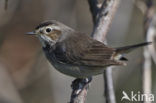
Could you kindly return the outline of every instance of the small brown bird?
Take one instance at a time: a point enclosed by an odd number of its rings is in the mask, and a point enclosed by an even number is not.
[[[126,65],[127,58],[123,57],[123,54],[127,53],[132,50],[141,46],[144,46],[149,44],[152,42],[147,42],[139,44],[128,46],[116,48],[113,48],[109,47],[85,34],[74,30],[71,28],[57,21],[53,20],[51,21],[46,21],[40,24],[36,27],[35,31],[27,33],[27,34],[31,34],[36,35],[39,39],[43,47],[43,50],[50,63],[59,71],[62,73],[78,78],[84,78],[89,77],[103,73],[104,69],[109,66],[114,65]]]

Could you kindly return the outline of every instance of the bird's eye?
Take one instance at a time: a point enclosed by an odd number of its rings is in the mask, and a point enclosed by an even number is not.
[[[52,31],[52,29],[50,28],[46,28],[46,32],[48,33]]]

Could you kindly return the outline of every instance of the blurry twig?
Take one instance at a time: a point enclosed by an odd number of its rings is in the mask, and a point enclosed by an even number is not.
[[[7,10],[8,6],[8,0],[5,0],[5,4],[4,9]]]
[[[148,41],[152,41],[153,43],[153,45],[149,45],[148,48],[149,52],[151,56],[151,60],[152,58],[154,62],[156,65],[156,51],[155,47],[154,43],[155,45],[156,31],[156,14],[154,14],[153,17],[150,22],[149,27],[146,33],[146,40]]]
[[[147,9],[146,4],[142,1],[144,0],[134,0],[134,3],[137,8],[138,8],[144,15]]]
[[[156,65],[156,53],[154,45],[155,44],[151,45],[147,47],[144,48],[144,64],[142,72],[142,81],[143,85],[142,85],[143,87],[142,88],[143,94],[147,94],[151,93],[152,85],[152,78],[151,74],[152,76],[151,70],[152,72],[152,58]],[[147,42],[148,41],[153,41],[154,43],[154,37],[156,37],[156,30],[155,25],[156,27],[156,16],[154,16],[154,6],[153,4],[154,0],[145,0],[145,3],[147,8],[144,15],[145,15],[144,24],[144,30]],[[145,101],[142,103],[152,103],[149,101]]]
[[[104,72],[104,76],[103,74],[105,82],[105,84],[104,82],[105,86],[104,91],[106,98],[106,103],[116,103],[116,101],[114,89],[113,83],[112,72],[112,67],[108,67]]]

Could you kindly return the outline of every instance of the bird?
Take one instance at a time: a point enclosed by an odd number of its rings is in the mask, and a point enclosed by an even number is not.
[[[49,20],[42,22],[36,27],[34,31],[26,33],[29,35],[34,35],[38,38],[41,43],[43,50],[44,53],[46,57],[53,67],[60,72],[69,76],[71,76],[77,78],[86,78],[94,76],[100,74],[102,74],[106,67],[113,66],[122,66],[126,65],[128,60],[124,55],[125,54],[130,52],[139,47],[144,46],[145,46],[152,43],[150,42],[145,42],[133,45],[124,46],[124,47],[113,48],[106,45],[101,42],[94,39],[88,35],[84,33],[75,30],[58,21],[54,20]]]

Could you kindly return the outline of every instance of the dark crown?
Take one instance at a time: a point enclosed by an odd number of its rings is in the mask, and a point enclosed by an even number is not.
[[[50,21],[45,21],[39,24],[35,29],[40,29],[38,28],[44,27],[49,25],[56,24],[58,22],[54,20],[48,20]]]

